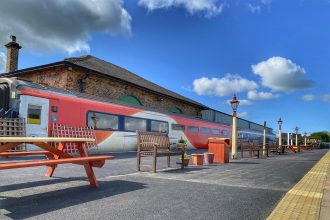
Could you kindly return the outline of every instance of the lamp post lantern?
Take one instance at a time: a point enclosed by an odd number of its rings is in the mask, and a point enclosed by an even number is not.
[[[307,132],[305,130],[304,137],[304,145],[306,148],[307,144]]]
[[[232,132],[232,159],[237,159],[237,125],[237,114],[236,112],[240,102],[237,99],[235,94],[233,98],[230,102],[230,104],[233,110],[233,115]]]
[[[296,130],[296,146],[298,146],[298,133],[299,129],[296,125],[295,132]]]
[[[282,132],[281,130],[283,122],[281,118],[282,117],[280,117],[277,122],[278,122],[279,128],[279,142],[278,151],[283,153],[282,146]]]

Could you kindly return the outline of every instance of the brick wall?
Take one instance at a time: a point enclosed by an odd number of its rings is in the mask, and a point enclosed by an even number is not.
[[[161,97],[146,90],[141,89],[121,82],[115,81],[106,77],[96,75],[79,68],[69,68],[66,66],[59,66],[57,67],[52,67],[37,71],[22,74],[18,77],[27,79],[42,84],[75,91],[80,92],[80,88],[78,82],[79,79],[83,79],[84,85],[84,93],[107,98],[114,100],[118,100],[127,95],[132,95],[138,98],[141,102],[143,106],[164,111],[168,111],[171,107],[177,107],[181,109],[184,114],[190,115],[195,117],[201,109],[192,105],[171,99],[172,98]]]

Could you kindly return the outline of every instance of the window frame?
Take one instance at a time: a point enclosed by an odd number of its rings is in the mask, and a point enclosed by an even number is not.
[[[171,123],[171,130],[174,131],[185,131],[186,130],[186,126],[181,124],[175,123]],[[182,129],[173,129],[173,125],[180,125]]]
[[[211,134],[214,135],[219,135],[220,137],[221,133],[221,129],[214,128],[211,130]],[[216,134],[213,132],[213,131],[215,130],[220,132]]]
[[[36,125],[41,125],[42,117],[42,110],[43,106],[42,105],[28,104],[27,113],[27,117],[26,122],[27,124]],[[32,114],[29,113],[30,108],[32,110],[38,110],[39,112],[38,111],[39,115],[39,118],[32,118],[28,116]]]
[[[137,117],[131,116],[125,116],[124,114],[123,119],[123,126],[122,130],[126,132],[136,132],[136,130],[126,130],[125,125],[125,120],[126,118],[130,118],[144,120],[146,121],[146,127],[145,131],[146,131],[150,130],[148,129],[149,125],[148,127],[148,121],[149,119]]]
[[[121,124],[121,119],[120,115],[104,112],[103,112],[88,110],[86,114],[86,126],[89,127],[91,127],[88,124],[88,114],[91,113],[96,113],[108,115],[115,116],[118,118],[118,129],[114,129],[108,128],[110,129],[98,128],[92,128],[95,130],[111,131],[120,131],[121,129],[120,130]]]
[[[202,127],[200,129],[200,133],[204,134],[205,135],[209,134],[210,136],[211,132],[211,129],[210,128]],[[210,132],[203,132],[203,130],[205,130],[206,129]]]
[[[153,132],[158,132],[160,131],[153,131],[152,128],[152,123],[153,121],[158,122],[162,122],[166,124],[167,124],[167,131],[165,132],[160,132],[162,133],[167,133],[168,135],[169,131],[170,128],[169,127],[169,122],[160,120],[148,119],[147,120],[147,124],[149,120],[150,122],[150,126],[148,126],[147,127],[147,130]],[[148,127],[150,128],[149,130]]]
[[[196,126],[186,126],[189,128],[187,129],[189,133],[193,133],[197,134],[200,133],[200,128]],[[197,128],[197,132],[191,131],[190,128]]]

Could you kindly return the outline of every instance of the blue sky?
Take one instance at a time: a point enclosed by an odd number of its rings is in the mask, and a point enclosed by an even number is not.
[[[107,1],[103,0],[95,1],[79,0],[51,2],[41,4],[36,0],[32,0],[19,4],[17,0],[0,2],[0,18],[4,15],[9,22],[0,24],[0,43],[5,44],[10,34],[15,34],[19,42],[23,47],[19,62],[19,69],[62,60],[67,57],[89,54],[103,59],[125,68],[157,84],[223,112],[231,113],[231,109],[227,102],[235,92],[242,103],[237,112],[243,118],[259,123],[267,120],[268,125],[277,130],[277,118],[283,117],[283,130],[293,132],[295,125],[307,132],[330,130],[330,73],[330,0],[256,0],[252,1],[233,0],[229,1],[215,0],[153,0],[125,1],[119,0]],[[0,50],[0,69],[3,62],[5,48]]]

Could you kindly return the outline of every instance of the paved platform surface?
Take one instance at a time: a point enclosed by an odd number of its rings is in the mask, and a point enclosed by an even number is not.
[[[84,168],[76,165],[60,165],[55,172],[54,178],[43,177],[46,167],[40,167],[0,171],[0,219],[266,219],[279,202],[292,187],[296,185],[307,172],[326,154],[328,150],[314,150],[306,152],[276,156],[258,159],[242,159],[226,164],[195,167],[191,166],[184,170],[178,169],[180,165],[173,165],[173,169],[165,169],[166,162],[165,158],[158,161],[158,167],[163,170],[155,174],[147,172],[136,173],[136,154],[116,154],[118,159],[110,161],[101,169],[95,169],[96,175],[101,187],[97,189],[90,188],[85,176]],[[151,165],[151,160],[144,158],[141,165]],[[143,166],[142,170],[148,171],[152,168]],[[23,160],[18,158],[13,158],[9,160]],[[172,161],[178,160],[177,156]]]
[[[329,151],[297,184],[287,193],[267,219],[271,220],[280,219],[288,219],[293,220],[297,219],[315,220],[319,219],[320,213],[321,204],[323,196],[323,193],[326,183],[330,160],[330,151]]]

